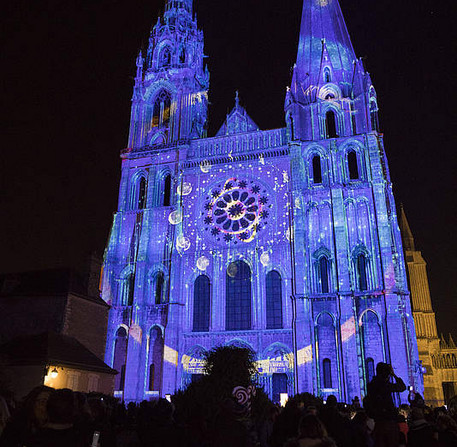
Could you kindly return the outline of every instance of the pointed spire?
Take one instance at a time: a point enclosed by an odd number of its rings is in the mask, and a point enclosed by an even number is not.
[[[448,343],[450,348],[455,349],[456,347],[456,345],[454,341],[451,333],[449,333],[449,343]]]
[[[235,97],[235,108],[238,109],[240,104],[239,101],[239,92],[240,91],[236,90]]]
[[[400,214],[399,225],[402,237],[404,248],[407,251],[415,251],[415,243],[414,238],[407,219],[404,208],[402,203],[400,206]]]
[[[304,0],[298,51],[296,65],[294,72],[294,83],[300,83],[304,91],[313,84],[318,86],[324,65],[329,66],[337,75],[338,81],[350,82],[353,72],[356,58],[338,0]]]

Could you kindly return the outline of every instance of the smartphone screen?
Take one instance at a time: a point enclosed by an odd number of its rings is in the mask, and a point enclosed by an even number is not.
[[[95,430],[93,437],[91,447],[98,447],[99,440],[100,436],[100,432],[96,431]]]

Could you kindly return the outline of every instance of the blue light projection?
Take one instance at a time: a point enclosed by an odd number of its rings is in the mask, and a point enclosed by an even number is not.
[[[107,339],[106,362],[121,372],[116,381],[116,394],[131,402],[172,394],[204,373],[203,354],[216,345],[244,346],[256,354],[260,383],[271,397],[307,391],[323,397],[333,393],[343,402],[362,395],[378,361],[392,362],[396,373],[421,393],[422,384],[402,248],[383,138],[379,132],[377,94],[361,60],[357,59],[337,0],[304,0],[298,53],[292,81],[285,98],[285,128],[261,131],[242,106],[237,93],[234,107],[214,138],[206,137],[209,73],[203,62],[203,35],[193,17],[191,0],[168,0],[163,15],[152,30],[147,51],[138,55],[128,146],[121,154],[122,170],[118,205],[105,254],[102,284],[103,297],[111,306]]]

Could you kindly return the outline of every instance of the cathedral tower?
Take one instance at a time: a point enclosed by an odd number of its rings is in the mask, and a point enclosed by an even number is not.
[[[116,380],[116,393],[127,401],[162,396],[174,392],[202,375],[204,353],[217,345],[243,346],[255,352],[262,386],[276,402],[282,393],[310,392],[323,397],[334,394],[343,402],[364,394],[378,361],[391,362],[399,376],[421,392],[422,384],[401,241],[383,139],[378,127],[376,93],[369,76],[356,56],[337,0],[304,0],[300,41],[291,87],[285,97],[285,128],[261,131],[245,110],[237,93],[234,107],[215,136],[207,139],[205,130],[209,76],[203,64],[203,37],[193,18],[191,1],[167,1],[165,13],[153,29],[147,53],[138,55],[128,150],[122,151],[122,174],[118,206],[105,255],[102,297],[112,305],[108,334],[106,362],[121,372]]]

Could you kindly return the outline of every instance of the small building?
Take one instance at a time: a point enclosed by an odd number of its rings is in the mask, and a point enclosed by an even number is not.
[[[107,394],[112,393],[116,371],[108,366],[93,353],[73,337],[51,331],[36,335],[30,335],[17,337],[6,343],[0,345],[0,354],[4,361],[4,365],[9,375],[14,393],[18,397],[24,396],[33,388],[40,385],[45,385],[55,388],[68,388],[74,391],[89,392],[99,392]]]

